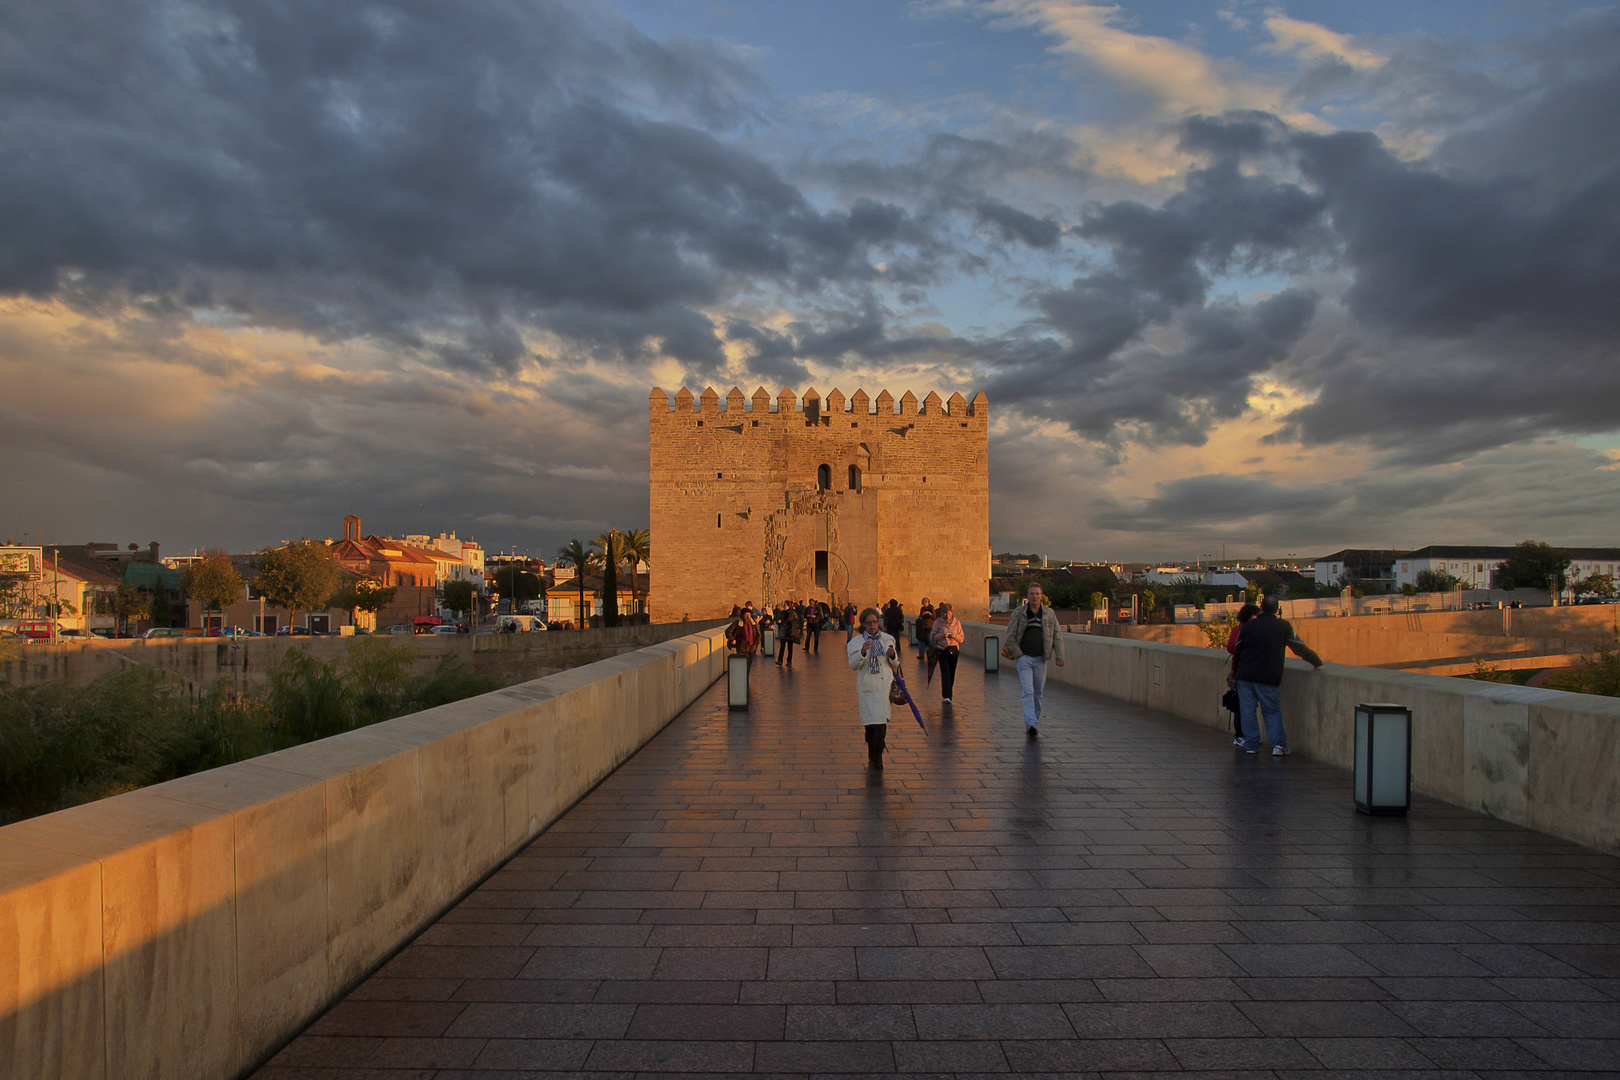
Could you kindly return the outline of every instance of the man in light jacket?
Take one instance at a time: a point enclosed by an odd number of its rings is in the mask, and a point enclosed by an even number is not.
[[[1043,603],[1042,589],[1037,583],[1028,587],[1026,603],[1014,609],[1009,620],[1006,649],[1015,660],[1020,685],[1027,739],[1038,738],[1038,726],[1041,715],[1047,660],[1052,658],[1060,668],[1064,666],[1063,645],[1056,613]]]

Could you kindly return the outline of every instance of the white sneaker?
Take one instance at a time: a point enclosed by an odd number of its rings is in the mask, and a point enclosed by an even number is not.
[[[1275,757],[1289,756],[1290,751],[1286,745],[1274,745],[1271,750],[1271,755]]]
[[[946,697],[941,700],[945,704],[950,704],[953,699]]]

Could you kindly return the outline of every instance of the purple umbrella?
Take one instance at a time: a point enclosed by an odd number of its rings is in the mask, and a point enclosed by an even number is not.
[[[894,674],[895,680],[900,687],[908,705],[915,719],[925,736],[928,734],[926,726],[903,678],[896,669]]]

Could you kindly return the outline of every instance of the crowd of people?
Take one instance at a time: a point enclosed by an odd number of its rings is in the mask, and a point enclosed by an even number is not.
[[[892,706],[915,705],[902,670],[901,653],[908,617],[899,601],[892,598],[880,608],[834,607],[820,601],[788,599],[757,611],[752,601],[734,608],[726,636],[728,648],[753,663],[770,635],[777,667],[792,668],[795,645],[802,655],[818,655],[822,632],[845,632],[847,661],[856,678],[856,697],[871,770],[882,770]],[[1267,596],[1260,605],[1245,605],[1227,643],[1231,655],[1226,702],[1234,717],[1234,746],[1252,755],[1259,752],[1262,719],[1273,757],[1290,754],[1278,702],[1286,649],[1320,669],[1323,663],[1278,615],[1278,599]],[[1048,662],[1065,666],[1063,634],[1055,611],[1045,601],[1040,585],[1030,585],[1024,602],[1011,611],[1001,654],[1015,663],[1027,740],[1039,739]],[[942,706],[951,707],[964,629],[951,604],[923,598],[914,620],[919,661],[925,663],[929,683],[937,669]]]

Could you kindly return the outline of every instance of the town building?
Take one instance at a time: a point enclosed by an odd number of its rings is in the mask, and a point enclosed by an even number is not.
[[[1416,586],[1417,575],[1427,570],[1446,572],[1456,578],[1468,589],[1488,589],[1493,587],[1496,566],[1512,554],[1513,548],[1509,546],[1430,545],[1423,548],[1401,553],[1393,564],[1396,589],[1410,583]],[[1598,574],[1614,574],[1616,565],[1620,565],[1620,548],[1565,548],[1560,549],[1572,560],[1566,576],[1571,580]]]
[[[1400,587],[1392,572],[1402,553],[1396,549],[1343,549],[1314,560],[1312,564],[1315,584],[1323,586],[1340,586],[1344,580],[1363,581],[1373,591],[1388,591],[1392,587]]]
[[[560,624],[571,622],[576,626],[581,625],[585,620],[602,614],[604,590],[604,579],[599,573],[585,576],[582,605],[580,583],[571,576],[545,590],[545,603],[544,614],[548,622]],[[618,611],[621,619],[646,613],[648,602],[648,577],[644,574],[637,574],[633,581],[621,570],[616,587]]]
[[[800,402],[794,390],[784,388],[774,401],[762,387],[749,400],[735,387],[722,403],[711,387],[697,399],[683,387],[673,400],[656,387],[650,394],[650,524],[657,547],[650,606],[654,621],[722,617],[745,599],[769,605],[789,598],[863,607],[898,598],[911,609],[924,597],[951,601],[965,620],[986,615],[990,572],[987,398],[902,395],[898,403],[886,389],[873,401],[860,389],[848,401],[836,388],[823,399],[812,387]]]

